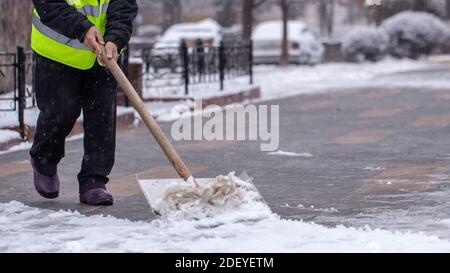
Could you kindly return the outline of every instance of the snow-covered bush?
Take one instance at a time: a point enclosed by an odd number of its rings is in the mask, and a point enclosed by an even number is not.
[[[359,27],[352,30],[343,38],[342,43],[342,51],[344,58],[348,61],[354,62],[371,61],[377,61],[381,59],[386,53],[389,46],[389,37],[387,33],[383,30],[378,28],[372,27]]]
[[[387,19],[381,24],[381,28],[385,30],[389,35],[390,43],[389,50],[392,55],[398,57],[418,58],[422,55],[429,55],[435,48],[443,46],[448,40],[450,36],[448,26],[440,19],[438,17],[428,13],[422,12],[417,12],[405,11]]]

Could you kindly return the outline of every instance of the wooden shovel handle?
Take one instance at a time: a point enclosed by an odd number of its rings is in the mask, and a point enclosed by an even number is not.
[[[139,114],[145,124],[177,172],[180,176],[182,178],[186,181],[193,176],[172,145],[165,134],[151,114],[140,97],[115,60],[110,59],[106,62],[105,66],[109,69],[128,98],[131,104]]]

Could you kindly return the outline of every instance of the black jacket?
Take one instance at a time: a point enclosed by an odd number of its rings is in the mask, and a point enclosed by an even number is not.
[[[82,14],[64,0],[33,0],[34,5],[40,17],[43,24],[71,39],[78,39],[82,42],[85,35],[89,29],[93,24]],[[135,0],[111,0],[108,7],[107,14],[107,19],[106,32],[104,37],[106,41],[114,42],[118,46],[119,50],[123,49],[128,43],[131,36],[134,18],[137,16],[138,6]]]

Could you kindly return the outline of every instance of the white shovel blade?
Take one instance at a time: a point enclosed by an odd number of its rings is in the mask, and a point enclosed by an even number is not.
[[[180,184],[185,184],[189,183],[181,179],[154,179],[150,180],[138,180],[139,185],[147,201],[152,209],[156,207],[161,201],[164,197],[166,193],[168,188],[171,187],[176,186]],[[210,183],[213,183],[217,180],[214,178],[199,178],[201,179],[196,178],[195,181],[200,185],[206,185]]]

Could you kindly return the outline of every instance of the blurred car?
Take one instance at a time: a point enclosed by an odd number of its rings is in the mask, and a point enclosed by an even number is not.
[[[222,39],[222,27],[215,21],[211,19],[207,19],[194,23],[185,23],[173,25],[160,37],[154,46],[152,51],[152,55],[157,56],[163,56],[169,54],[178,54],[178,50],[182,41],[185,41],[189,47],[194,46],[200,40],[206,48],[209,46],[219,46]]]
[[[137,28],[137,33],[136,33],[138,37],[156,38],[162,34],[162,30],[160,26],[154,25],[148,24],[150,25],[143,25]]]
[[[304,23],[297,21],[288,21],[288,28],[289,63],[297,64],[316,64],[321,62],[324,54],[324,47],[316,36]],[[256,27],[252,35],[254,46],[254,64],[272,64],[279,63],[281,57],[282,33],[283,28],[282,21],[269,21],[260,24]]]

